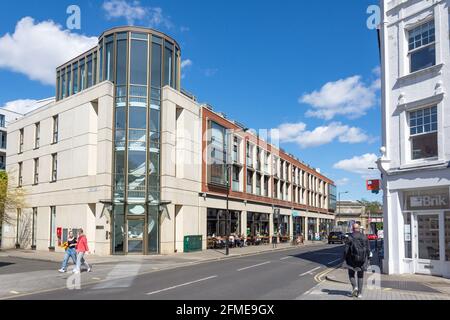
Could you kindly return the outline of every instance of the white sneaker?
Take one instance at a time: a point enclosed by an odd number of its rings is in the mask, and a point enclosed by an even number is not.
[[[357,297],[358,295],[358,289],[356,288],[354,289],[353,289],[352,293],[352,297]]]
[[[87,270],[87,272],[91,272],[91,268],[90,266]]]
[[[57,270],[61,273],[65,273],[67,271],[63,269],[61,269]]]
[[[364,296],[360,293],[361,294],[358,294],[357,298],[360,299],[364,298],[362,297]]]

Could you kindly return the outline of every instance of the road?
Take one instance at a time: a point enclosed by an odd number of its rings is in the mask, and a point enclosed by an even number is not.
[[[316,276],[341,263],[343,247],[338,245],[319,245],[321,246],[293,248],[292,250],[274,251],[267,253],[193,265],[169,270],[163,270],[156,272],[138,273],[131,276],[119,279],[103,274],[96,269],[91,273],[82,273],[80,277],[98,277],[94,283],[83,284],[79,290],[59,289],[41,292],[33,292],[29,294],[16,297],[14,299],[33,299],[56,300],[77,299],[90,300],[105,299],[120,300],[124,299],[143,300],[288,300],[297,299],[307,291],[317,285]],[[45,268],[45,263],[40,262],[37,266]],[[26,267],[21,267],[24,272]]]

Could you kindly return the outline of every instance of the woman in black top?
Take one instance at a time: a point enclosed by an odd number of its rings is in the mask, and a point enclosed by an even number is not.
[[[76,263],[76,247],[77,241],[76,237],[73,236],[73,232],[71,231],[70,230],[67,241],[67,245],[64,257],[61,268],[57,271],[64,273],[67,271],[67,267],[69,259],[70,257],[74,263],[75,265]]]

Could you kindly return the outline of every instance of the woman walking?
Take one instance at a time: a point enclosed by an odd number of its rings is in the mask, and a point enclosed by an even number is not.
[[[61,268],[58,270],[60,273],[64,273],[67,271],[67,267],[69,259],[70,258],[71,258],[75,266],[77,261],[76,254],[76,249],[77,239],[73,236],[73,232],[71,231],[70,230],[66,244],[66,249],[64,257]]]
[[[91,268],[87,262],[86,262],[84,257],[86,252],[89,252],[88,244],[86,236],[84,234],[83,229],[80,228],[78,232],[78,240],[76,245],[77,259],[76,268],[72,271],[75,273],[80,273],[81,269],[81,265],[86,265],[87,269],[87,273],[91,271]]]

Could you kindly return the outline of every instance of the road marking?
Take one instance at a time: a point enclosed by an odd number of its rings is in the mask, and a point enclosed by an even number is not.
[[[341,258],[334,260],[328,263],[327,265],[330,265],[336,262],[341,260]]]
[[[163,289],[148,293],[147,294],[147,295],[151,295],[166,291],[189,285],[200,282],[208,280],[219,277],[216,275],[214,276],[213,276],[201,279],[194,281],[193,281],[178,285]]]
[[[315,271],[321,268],[322,267],[317,267],[315,268],[300,275],[299,275],[300,277],[310,274]]]
[[[95,277],[93,277],[92,280],[101,280],[101,278]]]
[[[11,294],[19,294],[19,292],[15,291],[10,291]]]
[[[241,271],[256,267],[261,266],[267,264],[268,264],[271,262],[269,261],[255,265],[239,269],[236,271]]]
[[[323,278],[324,277],[329,273],[334,270],[336,269],[333,268],[330,268],[326,269],[320,273],[315,276],[314,279],[316,282],[320,283],[324,281]]]
[[[288,257],[284,257],[279,260],[284,260],[292,258],[292,256],[286,256]]]

